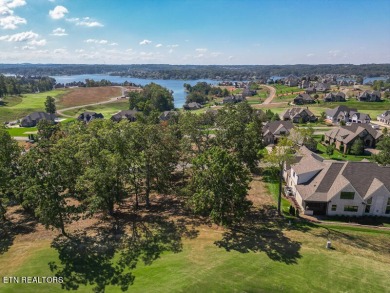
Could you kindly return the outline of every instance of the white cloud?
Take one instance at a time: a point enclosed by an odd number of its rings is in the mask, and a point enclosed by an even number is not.
[[[166,47],[171,48],[175,48],[180,46],[177,44],[172,44],[174,45],[169,45]]]
[[[106,44],[109,42],[106,40],[102,40],[92,39],[88,39],[84,41],[87,43],[91,43],[100,44]]]
[[[43,46],[47,44],[45,43],[47,43],[45,39],[38,40],[32,39],[34,40],[31,40],[28,44],[35,46]]]
[[[208,49],[206,48],[198,48],[194,50],[197,52],[202,53],[204,53],[208,51]]]
[[[74,51],[77,53],[82,53],[86,51],[83,49],[78,49]]]
[[[158,48],[164,46],[162,44],[158,44],[154,47]]]
[[[95,27],[104,27],[104,25],[97,21],[92,21],[90,17],[85,17],[81,19],[79,18],[71,18],[65,19],[69,22],[72,22],[76,24],[78,26]]]
[[[57,54],[64,55],[68,53],[69,52],[65,49],[59,48],[60,49],[56,49],[52,52],[55,54]]]
[[[34,50],[37,48],[33,46],[24,46],[23,45],[22,50]]]
[[[334,49],[336,50],[331,50],[328,52],[330,56],[331,55],[332,57],[336,57],[342,52],[340,50]]]
[[[52,31],[52,35],[57,36],[64,36],[68,35],[65,30],[66,29],[61,28],[57,28]]]
[[[310,53],[306,55],[308,56],[306,57],[312,57],[316,55],[314,53]]]
[[[69,13],[68,9],[63,6],[56,6],[54,9],[49,11],[49,14],[52,19],[60,19],[64,17],[65,15],[65,14]]]
[[[39,35],[31,31],[27,31],[29,32],[24,32],[12,35],[10,35],[0,36],[0,40],[3,40],[11,42],[22,42],[29,41],[35,39],[36,39],[40,36]]]
[[[142,41],[138,44],[143,45],[148,45],[152,43],[152,41],[146,39]]]
[[[26,5],[26,1],[24,0],[15,0],[11,1],[8,1],[6,5],[10,8],[14,8]]]
[[[79,26],[94,27],[103,27],[104,25],[96,21],[81,21],[75,24]]]
[[[113,43],[108,44],[111,46],[118,46],[118,43],[113,42]]]
[[[18,16],[11,15],[1,18],[0,19],[0,27],[4,29],[15,29],[17,28],[19,24],[25,24],[27,23],[26,19],[20,17]]]
[[[15,29],[21,24],[25,24],[27,23],[26,19],[20,17],[16,15],[14,15],[14,13],[13,9],[22,6],[26,5],[26,2],[23,0],[12,0],[14,1],[6,0],[0,0],[0,28],[5,29]]]

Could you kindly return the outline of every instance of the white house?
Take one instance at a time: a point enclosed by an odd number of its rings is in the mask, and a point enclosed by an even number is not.
[[[301,147],[296,157],[296,162],[291,165],[286,165],[284,174],[287,185],[291,188],[295,198],[301,208],[305,214],[323,215],[372,216],[383,216],[390,217],[390,167],[382,167],[374,163],[368,162],[342,162],[330,160],[325,160],[321,157],[313,153],[305,147]]]

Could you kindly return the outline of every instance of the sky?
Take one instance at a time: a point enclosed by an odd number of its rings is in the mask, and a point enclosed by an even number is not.
[[[0,0],[0,63],[115,64],[163,64],[228,65],[314,64],[347,64],[390,63],[390,0]]]

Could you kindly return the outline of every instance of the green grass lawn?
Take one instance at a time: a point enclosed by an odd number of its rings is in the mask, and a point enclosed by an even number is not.
[[[271,85],[269,85],[276,89],[276,94],[283,94],[299,92],[303,91],[305,91],[297,87],[290,87],[285,85],[273,84]]]
[[[123,100],[125,101],[118,101],[111,103],[85,107],[71,110],[62,112],[66,115],[77,117],[80,114],[85,111],[91,111],[99,113],[101,113],[106,117],[104,118],[109,118],[114,114],[121,110],[128,110],[129,108],[129,104],[128,100]]]
[[[8,128],[7,130],[9,134],[13,137],[17,136],[22,137],[29,137],[27,136],[31,133],[35,133],[37,132],[37,128],[35,127],[22,127],[18,128]]]
[[[342,153],[335,149],[333,153],[333,155],[330,155],[326,154],[326,147],[320,143],[317,144],[317,149],[319,153],[323,158],[328,159],[338,160],[345,161],[360,161],[364,159],[366,159],[371,160],[371,156],[367,156],[343,155]]]
[[[65,93],[65,89],[58,89],[56,90],[34,94],[25,94],[21,96],[23,97],[8,98],[10,102],[4,106],[0,106],[0,123],[7,121],[11,121],[19,119],[33,112],[38,111],[44,111],[45,108],[44,103],[47,96],[51,96],[57,98]]]
[[[133,272],[135,279],[134,285],[129,287],[129,292],[363,292],[389,292],[388,279],[390,272],[390,253],[388,245],[390,238],[390,231],[351,227],[340,225],[318,225],[295,222],[290,226],[279,226],[268,223],[239,238],[229,239],[229,232],[222,229],[213,229],[207,226],[199,226],[199,236],[194,239],[184,239],[182,251],[178,253],[165,253],[150,265],[139,264]],[[58,262],[57,254],[48,240],[37,240],[30,243],[17,243],[6,252],[0,256],[0,276],[54,276],[47,264],[52,261]],[[67,292],[58,285],[50,284],[4,284],[0,281],[0,293],[25,292]],[[78,292],[92,292],[91,286],[80,285]],[[106,288],[106,292],[121,292],[119,287],[110,286]],[[327,239],[331,239],[334,250],[324,249]]]

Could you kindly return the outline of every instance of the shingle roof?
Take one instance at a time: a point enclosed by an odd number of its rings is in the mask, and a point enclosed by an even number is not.
[[[271,133],[273,134],[282,127],[286,128],[287,131],[289,131],[295,127],[291,121],[272,121],[263,126],[262,130],[264,135],[270,132]]]
[[[384,188],[390,193],[390,167],[383,167],[371,162],[341,162],[329,160],[324,160],[322,163],[322,169],[307,182],[303,184],[298,184],[296,187],[303,199],[307,201],[317,201],[326,202],[330,200],[333,196],[342,191],[345,186],[351,184],[353,187],[363,199],[368,198],[372,193],[380,188]],[[308,171],[317,171],[318,167],[318,161],[313,157],[308,154],[309,150],[303,152],[307,154],[295,165],[291,165],[295,172],[302,165]]]

